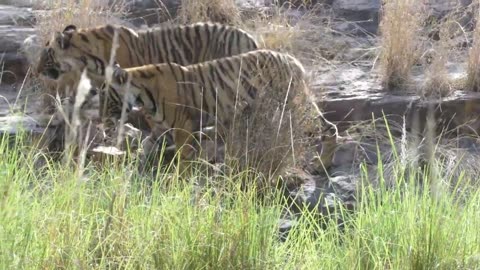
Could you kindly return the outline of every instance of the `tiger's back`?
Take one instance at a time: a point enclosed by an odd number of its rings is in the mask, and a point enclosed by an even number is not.
[[[183,96],[190,99],[186,103],[205,112],[202,116],[207,122],[218,118],[221,122],[228,123],[235,114],[242,114],[245,109],[251,110],[259,98],[268,98],[280,105],[286,101],[291,102],[305,88],[305,73],[302,65],[295,58],[290,55],[269,50],[258,50],[256,51],[193,65],[187,67],[196,84],[183,86]]]
[[[123,67],[130,67],[151,64],[172,62],[182,65],[189,65],[216,59],[235,55],[259,49],[259,46],[256,40],[249,34],[241,29],[216,23],[194,23],[196,24],[164,28],[157,28],[138,31],[139,45],[149,49],[143,55],[144,59],[138,59],[135,63],[125,64],[119,63]]]

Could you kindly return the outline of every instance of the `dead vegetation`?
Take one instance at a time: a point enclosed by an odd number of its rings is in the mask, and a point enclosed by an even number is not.
[[[420,90],[423,97],[445,97],[451,94],[453,90],[452,81],[448,72],[447,65],[452,54],[455,53],[455,45],[456,40],[454,37],[462,34],[462,29],[456,21],[454,14],[446,15],[440,22],[433,22],[438,37],[434,38],[431,48],[424,55],[428,55],[422,63],[425,67],[425,81]]]
[[[446,97],[452,93],[454,89],[463,88],[473,90],[477,87],[479,58],[480,54],[475,42],[477,34],[474,34],[474,44],[470,50],[468,64],[468,75],[465,83],[457,78],[453,79],[447,67],[453,62],[463,61],[464,48],[469,42],[469,22],[468,18],[471,10],[479,9],[473,4],[467,7],[463,6],[459,3],[450,10],[440,13],[436,11],[427,3],[418,3],[414,1],[405,1],[393,0],[384,2],[382,13],[382,19],[380,25],[380,39],[381,49],[379,61],[383,89],[388,90],[402,90],[410,93],[414,92],[426,98]],[[421,82],[412,80],[412,73],[423,75]]]
[[[180,8],[178,14],[178,21],[183,24],[187,24],[197,22],[201,22],[208,21],[215,22],[232,25],[238,25],[241,23],[240,12],[234,0],[182,0]]]
[[[411,71],[415,63],[419,58],[421,51],[419,47],[419,34],[422,21],[422,13],[419,9],[418,2],[413,0],[393,0],[384,2],[382,18],[380,23],[381,41],[381,50],[380,61],[383,87],[388,90],[402,89],[408,87]]]
[[[471,91],[478,92],[480,91],[480,21],[479,17],[480,13],[480,8],[476,13],[477,22],[476,23],[475,30],[473,36],[473,41],[472,46],[469,51],[468,62],[466,88]],[[476,1],[476,3],[480,3],[480,1]]]
[[[452,93],[452,87],[449,78],[448,69],[447,71],[446,66],[448,55],[446,52],[447,48],[442,43],[434,47],[434,55],[433,60],[430,64],[426,69],[425,77],[425,81],[421,89],[421,95],[425,97],[446,97]]]

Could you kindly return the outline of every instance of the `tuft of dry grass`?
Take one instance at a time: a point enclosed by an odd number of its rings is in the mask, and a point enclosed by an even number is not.
[[[436,46],[433,60],[426,70],[426,79],[423,86],[421,88],[421,92],[422,96],[427,97],[446,97],[452,93],[452,87],[449,78],[448,69],[447,71],[446,66],[448,55],[448,50],[442,43]]]
[[[453,50],[447,35],[448,33],[448,24],[452,22],[447,22],[447,23],[440,25],[439,35],[440,39],[432,47],[431,61],[426,68],[426,79],[421,89],[422,96],[427,97],[445,97],[452,93],[452,87],[447,68],[449,53]]]
[[[473,36],[473,42],[472,46],[469,51],[468,62],[467,74],[466,89],[476,92],[480,91],[480,22],[479,18],[480,10],[477,10],[477,19]]]
[[[248,27],[252,28],[258,34],[263,44],[261,45],[265,48],[283,51],[292,51],[295,40],[299,38],[301,32],[291,22],[286,13],[287,11],[276,7],[269,11],[271,12],[262,11],[255,15],[256,17]]]
[[[232,25],[239,25],[241,21],[240,16],[240,12],[234,0],[182,0],[180,8],[178,12],[177,18],[180,23],[185,24],[208,21]]]
[[[434,16],[429,17],[433,19],[426,25],[432,30],[428,35],[433,42],[428,52],[423,54],[429,57],[422,57],[429,60],[421,63],[426,66],[425,70],[426,79],[424,84],[421,89],[421,94],[426,97],[430,96],[439,97],[444,97],[450,95],[455,87],[464,86],[453,80],[447,69],[447,65],[449,61],[458,59],[458,55],[463,55],[463,51],[457,45],[467,41],[466,32],[461,23],[465,15],[460,4],[458,6],[443,17],[438,19]]]
[[[419,32],[421,28],[422,20],[422,13],[419,9],[419,5],[417,1],[411,0],[393,0],[389,1],[385,1],[383,8],[383,14],[379,29],[381,34],[381,43],[382,47],[381,52],[380,59],[383,87],[388,90],[393,90],[407,86],[410,78],[411,69],[420,56],[419,41]]]

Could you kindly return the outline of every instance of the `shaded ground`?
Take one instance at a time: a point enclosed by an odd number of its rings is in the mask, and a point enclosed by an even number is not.
[[[4,86],[0,86],[0,131],[4,132],[15,133],[21,128],[41,133],[45,129],[39,126],[38,120],[37,109],[40,103],[39,99],[37,94],[31,94],[21,93],[18,97],[19,91],[12,86],[2,85]]]

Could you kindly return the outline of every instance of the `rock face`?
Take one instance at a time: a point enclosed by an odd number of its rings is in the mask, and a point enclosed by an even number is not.
[[[26,74],[28,69],[28,62],[25,56],[19,53],[18,51],[21,47],[24,40],[35,32],[31,25],[34,23],[34,18],[30,8],[17,8],[8,6],[0,5],[0,46],[2,55],[0,58],[3,63],[2,83],[11,84],[21,82]]]
[[[181,2],[181,0],[127,0],[126,3],[127,9],[130,13],[124,18],[133,24],[138,27],[142,25],[150,26],[164,22],[175,17]]]
[[[35,22],[35,18],[30,8],[21,8],[10,6],[4,5],[0,5],[0,25],[6,25],[27,26],[32,26]]]
[[[354,34],[362,35],[366,33],[377,34],[380,18],[381,0],[334,0],[329,1],[336,17],[342,19],[348,21],[337,30],[347,31]],[[455,10],[464,17],[458,22],[463,26],[467,25],[473,16],[466,8],[472,4],[472,0],[428,0],[423,2],[431,15],[437,17],[442,17],[448,12]],[[358,29],[360,26],[361,30]]]
[[[370,33],[375,34],[377,33],[379,21],[379,12],[381,5],[381,0],[333,0],[332,7],[336,16],[347,20],[348,21],[354,22],[354,24],[348,23],[345,30],[359,34],[363,33],[363,31],[358,31],[357,28],[360,27]]]

